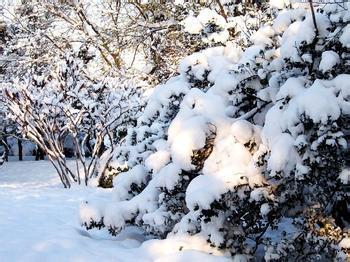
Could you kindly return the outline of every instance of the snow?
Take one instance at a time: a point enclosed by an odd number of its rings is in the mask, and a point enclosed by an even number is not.
[[[266,196],[263,195],[266,195],[266,191],[262,188],[257,188],[253,190],[250,194],[250,196],[251,200],[258,201],[256,202],[261,201],[262,198]]]
[[[348,24],[344,29],[342,34],[339,39],[339,40],[342,44],[344,47],[349,48],[350,48],[350,24]]]
[[[268,214],[271,210],[271,206],[270,208],[269,204],[265,203],[263,204],[262,204],[260,209],[260,213],[264,216],[268,215]]]
[[[201,23],[197,18],[192,15],[190,15],[182,22],[184,27],[185,27],[185,31],[191,34],[199,34],[201,31],[203,27]]]
[[[350,183],[350,171],[349,169],[345,169],[340,173],[339,178],[342,183],[346,185]]]
[[[350,249],[350,238],[344,238],[339,244],[340,247],[346,249]]]
[[[317,80],[306,89],[306,82],[304,78],[289,78],[281,87],[276,96],[278,102],[266,113],[266,121],[262,131],[262,140],[271,148],[271,155],[268,161],[268,169],[276,171],[287,170],[291,170],[295,165],[299,166],[299,178],[302,178],[302,173],[308,172],[300,165],[301,161],[294,146],[301,146],[306,143],[300,135],[303,131],[298,123],[301,114],[310,119],[315,123],[325,124],[330,120],[337,120],[342,112],[349,113],[349,104],[347,100],[349,95],[345,83],[350,80],[348,75],[340,75],[331,80]],[[312,147],[315,151],[318,145],[325,138],[321,137],[313,143]],[[346,141],[339,139],[338,143],[345,148],[347,147]],[[333,138],[341,137],[342,133],[335,133]],[[284,105],[285,98],[289,100],[288,105]],[[334,140],[329,140],[329,144],[335,142]]]
[[[179,176],[182,170],[179,167],[179,166],[173,163],[170,163],[161,170],[159,176],[159,186],[162,187],[166,188],[169,190],[173,190],[176,184],[180,177],[181,176]]]
[[[281,41],[281,57],[290,59],[295,62],[301,62],[301,58],[299,54],[300,53],[298,49],[301,45],[311,44],[314,39],[316,35],[315,29],[312,18],[309,13],[303,21],[301,16],[294,22],[290,24],[286,31],[283,33]],[[319,31],[319,36],[322,37],[326,36],[329,33],[327,29],[330,27],[330,22],[327,16],[319,13],[316,14],[317,27]],[[275,25],[275,28],[281,29],[285,26],[283,22],[278,21],[280,25]]]
[[[114,198],[118,200],[124,200],[129,198],[129,189],[132,183],[139,185],[144,182],[145,182],[146,176],[145,177],[146,171],[144,167],[140,165],[137,165],[130,170],[126,172],[124,172],[119,175],[113,180],[113,184],[119,186],[114,188]]]
[[[294,146],[294,139],[290,135],[286,133],[282,133],[274,139],[271,145],[271,155],[268,161],[268,169],[273,170],[280,171],[286,169],[288,170],[289,171],[293,168],[295,163],[297,159],[297,155],[296,151],[293,146]],[[287,165],[289,168],[287,169]]]
[[[295,102],[291,104],[288,108],[285,113],[288,127],[293,126],[298,116],[304,112],[308,116],[316,123],[326,123],[328,119],[334,120],[339,118],[340,113],[340,109],[336,98],[332,91],[324,86],[320,80],[316,80],[312,86],[294,98]],[[312,102],[317,100],[317,103]]]
[[[326,51],[322,53],[321,63],[320,61],[319,70],[320,70],[324,73],[331,70],[332,69],[339,63],[340,58],[338,54],[336,52],[332,51]]]
[[[260,131],[247,121],[242,120],[234,122],[231,126],[226,126],[222,124],[217,130],[217,135],[213,151],[206,161],[203,168],[203,174],[193,179],[186,190],[186,201],[187,205],[190,209],[194,210],[196,206],[203,209],[209,209],[211,203],[215,200],[219,199],[220,195],[226,192],[232,187],[246,182],[243,176],[249,176],[251,184],[258,184],[262,182],[259,172],[250,166],[252,155],[244,145],[249,141],[255,141],[258,145],[260,142],[259,135]]]
[[[294,9],[296,10],[281,11],[278,15],[274,22],[273,26],[274,30],[278,33],[281,33],[285,31],[292,22],[292,21],[296,20],[300,20],[305,14],[306,11],[301,9]]]
[[[202,209],[210,209],[210,204],[216,199],[220,198],[221,192],[225,192],[225,188],[217,177],[215,177],[200,175],[193,180],[188,187],[186,191],[186,201],[187,205],[190,209],[194,210],[196,206],[200,207]]]
[[[158,151],[154,153],[147,158],[145,162],[146,167],[151,171],[151,170],[155,172],[156,173],[168,163],[169,163],[170,159],[170,155],[169,151],[165,150],[158,150]]]
[[[220,257],[210,256],[206,253],[213,252],[214,255],[224,255],[217,251],[213,251],[206,242],[206,239],[200,236],[195,236],[189,241],[188,237],[184,235],[180,235],[178,236],[173,236],[161,241],[157,240],[151,240],[144,243],[142,247],[147,251],[157,257],[161,257],[157,261],[161,261],[165,262],[170,261],[201,261],[199,260],[208,261],[218,261],[227,262],[232,260],[224,257]],[[196,249],[201,246],[202,252],[192,251]],[[163,248],[159,248],[159,244],[161,244]]]
[[[131,227],[126,229],[116,237],[112,237],[105,231],[85,231],[81,228],[78,217],[79,206],[84,205],[85,199],[92,199],[96,201],[102,201],[110,198],[111,190],[75,186],[70,189],[63,189],[52,165],[46,161],[27,161],[23,162],[9,162],[0,167],[0,230],[1,234],[0,241],[0,261],[7,261],[132,261],[184,261],[201,259],[205,261],[230,261],[217,252],[212,255],[208,254],[213,252],[205,240],[199,236],[192,237],[184,236],[179,236],[165,240],[147,240],[139,229]],[[90,210],[85,206],[82,212],[87,212],[90,217],[95,210]]]
[[[272,43],[271,37],[275,34],[275,32],[271,26],[267,26],[260,28],[251,38],[252,42],[256,45],[260,45],[265,46],[271,45]]]
[[[186,112],[184,108],[182,115],[179,113],[170,126],[168,131],[169,137],[169,141],[171,145],[171,150],[174,163],[178,164],[181,167],[186,170],[191,170],[193,167],[191,163],[191,158],[193,151],[202,148],[205,144],[207,124],[206,126],[206,121],[205,117],[193,115],[190,109]]]
[[[205,141],[210,130],[209,123],[216,126],[216,122],[220,122],[223,117],[226,117],[222,113],[224,110],[224,104],[220,97],[212,94],[207,94],[198,89],[194,88],[185,96],[179,112],[171,124],[168,131],[168,140],[170,144],[173,161],[185,170],[189,170],[193,168],[191,162],[191,158],[194,150],[200,149],[205,145]]]
[[[191,14],[181,22],[184,27],[184,30],[190,34],[199,34],[201,33],[206,36],[203,39],[204,42],[209,43],[213,42],[216,43],[224,43],[228,40],[230,36],[227,28],[228,26],[224,18],[215,11],[208,8],[202,9],[197,17],[195,17]],[[212,32],[212,24],[220,28],[221,29],[216,31]]]
[[[289,4],[290,6],[290,1],[288,0],[270,0],[269,3],[270,1],[270,6],[273,8],[282,9],[288,6]]]
[[[247,121],[243,121],[237,121],[232,124],[231,129],[232,132],[234,137],[236,138],[239,143],[244,144],[248,142],[252,138],[254,134],[254,130],[252,125]]]
[[[306,89],[304,88],[305,80],[301,78],[289,78],[281,87],[276,96],[276,100],[287,98],[287,97],[292,98],[296,96]]]
[[[298,122],[299,115],[304,114],[316,123],[326,123],[330,119],[334,120],[339,118],[342,108],[347,109],[347,104],[344,98],[340,97],[336,98],[334,86],[343,93],[343,81],[345,76],[341,75],[330,81],[325,81],[317,80],[308,88],[304,89],[304,80],[292,78],[287,80],[285,84],[281,88],[276,98],[280,100],[266,115],[266,124],[263,129],[264,138],[270,138],[270,142],[278,138],[278,134],[288,129],[292,132],[293,135],[299,132],[298,126],[294,124]],[[283,106],[282,99],[291,98],[288,106],[282,110]],[[347,97],[346,92],[343,97]],[[284,143],[288,145],[286,139]],[[317,104],[313,102],[317,100]]]

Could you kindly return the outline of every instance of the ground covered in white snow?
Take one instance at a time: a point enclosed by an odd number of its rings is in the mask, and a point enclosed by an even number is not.
[[[23,162],[9,162],[0,168],[0,261],[157,261],[175,261],[202,260],[209,261],[213,260],[226,261],[226,258],[207,255],[211,251],[203,239],[194,237],[190,239],[178,237],[165,240],[152,240],[144,241],[145,237],[136,229],[130,228],[115,238],[102,231],[85,232],[80,226],[78,216],[79,205],[86,199],[109,199],[110,191],[94,188],[79,187],[75,186],[71,189],[63,189],[53,167],[46,161],[25,161]],[[192,247],[198,251],[191,250]]]

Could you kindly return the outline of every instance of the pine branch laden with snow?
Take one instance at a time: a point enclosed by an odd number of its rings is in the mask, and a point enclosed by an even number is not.
[[[24,83],[20,81],[5,89],[6,103],[11,117],[20,127],[23,136],[33,141],[45,152],[57,171],[64,186],[69,187],[74,182],[88,184],[89,179],[95,176],[99,163],[99,158],[107,146],[112,151],[115,144],[118,140],[117,131],[124,128],[132,123],[134,117],[141,106],[138,90],[127,83],[122,83],[123,79],[115,79],[108,77],[102,82],[97,82],[88,78],[84,72],[82,61],[72,54],[67,54],[58,66],[57,71],[45,77],[35,76]],[[72,140],[76,165],[76,171],[68,167],[64,150],[66,139]]]
[[[172,78],[164,84],[156,87],[135,128],[129,129],[125,142],[115,150],[112,162],[114,166],[127,168],[127,172],[121,171],[114,179],[114,196],[111,202],[102,204],[84,203],[80,212],[83,225],[88,229],[105,227],[114,235],[128,225],[138,225],[154,236],[165,238],[175,235],[190,234],[204,238],[215,248],[222,249],[238,259],[264,258],[268,261],[279,261],[294,258],[299,261],[334,260],[345,261],[349,254],[346,245],[349,235],[349,170],[348,151],[350,108],[348,104],[350,75],[349,26],[349,5],[345,4],[346,9],[336,5],[328,5],[314,10],[318,31],[315,32],[312,15],[305,5],[289,10],[287,1],[273,1],[257,30],[250,35],[247,46],[242,48],[229,41],[224,46],[212,47],[187,57],[181,63],[178,76]],[[203,22],[199,21],[198,30],[202,30]],[[222,33],[222,28],[210,27]],[[192,26],[195,18],[191,16]]]

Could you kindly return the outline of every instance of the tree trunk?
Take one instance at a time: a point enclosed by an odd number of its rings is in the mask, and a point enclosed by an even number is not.
[[[6,137],[2,138],[4,139],[0,139],[0,145],[2,144],[4,148],[4,152],[3,153],[0,157],[0,167],[5,161],[8,162],[8,158],[9,150],[6,140]]]
[[[5,161],[8,162],[9,150],[7,139],[6,135],[4,138],[5,153]]]
[[[37,148],[35,156],[35,159],[36,161],[40,160],[44,160],[44,152],[38,145]]]
[[[19,161],[23,161],[23,147],[22,140],[20,139],[16,140],[18,141],[18,157]]]

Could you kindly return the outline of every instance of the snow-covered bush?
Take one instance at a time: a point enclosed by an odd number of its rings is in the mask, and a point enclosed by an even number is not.
[[[210,46],[218,46],[232,40],[239,44],[242,47],[246,47],[253,43],[251,37],[259,28],[263,24],[269,23],[271,20],[271,16],[274,12],[265,1],[243,1],[230,0],[226,1],[218,1],[208,2],[196,9],[192,8],[187,17],[182,22],[183,30],[193,37],[196,37],[199,46],[202,48]]]
[[[348,250],[347,241],[349,237],[349,162],[347,157],[349,117],[348,93],[350,76],[349,67],[349,6],[328,5],[318,9],[315,15],[317,28],[315,28],[312,13],[303,5],[299,8],[278,10],[288,7],[290,3],[281,5],[273,5],[256,32],[252,34],[246,47],[241,48],[229,41],[223,46],[213,47],[194,54],[184,59],[180,66],[179,75],[155,89],[135,128],[129,129],[125,142],[115,150],[113,165],[120,170],[114,181],[114,196],[111,202],[102,204],[86,203],[81,208],[82,223],[87,229],[107,227],[112,234],[116,234],[127,225],[138,225],[151,234],[161,238],[174,234],[198,234],[214,246],[229,252],[233,256],[248,259],[256,257],[274,261],[294,259],[306,261],[337,259],[344,262]],[[277,14],[272,23],[268,22],[271,14]]]
[[[17,123],[23,136],[35,142],[47,155],[49,159],[55,167],[65,187],[70,187],[71,181],[87,184],[89,179],[96,175],[99,157],[108,148],[113,149],[114,145],[121,139],[118,132],[133,124],[135,116],[142,106],[139,90],[127,82],[123,82],[123,79],[118,79],[106,77],[104,81],[97,81],[89,77],[84,70],[84,60],[69,52],[57,66],[56,70],[45,76],[35,75],[29,80],[16,82],[5,89],[4,93],[6,97],[5,102],[8,108],[10,117]],[[75,172],[67,166],[65,151],[65,143],[68,138],[72,141],[74,154],[77,163]],[[81,167],[83,171],[82,178],[79,171]]]

